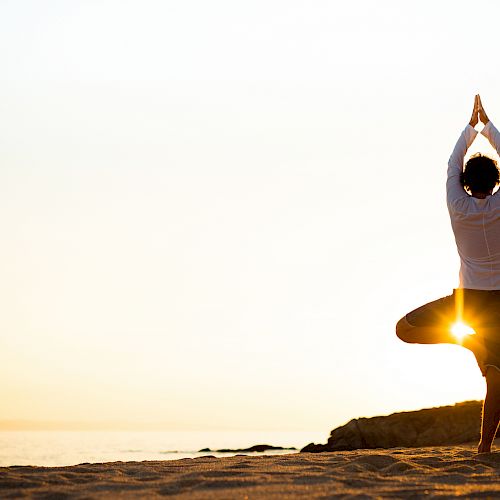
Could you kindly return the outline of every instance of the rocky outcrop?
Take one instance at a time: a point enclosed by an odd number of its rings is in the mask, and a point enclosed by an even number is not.
[[[300,452],[316,452],[382,448],[454,445],[462,443],[478,441],[480,436],[480,423],[482,407],[482,401],[468,401],[450,406],[439,407],[415,411],[396,413],[386,416],[354,419],[344,425],[333,430],[326,444],[317,444],[311,443],[304,447]]]

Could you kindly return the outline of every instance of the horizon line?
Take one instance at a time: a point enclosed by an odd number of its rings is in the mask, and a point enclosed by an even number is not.
[[[0,431],[150,431],[189,432],[251,432],[255,431],[276,432],[321,432],[321,430],[301,429],[293,429],[253,428],[253,429],[230,426],[223,427],[219,426],[215,427],[200,427],[199,425],[187,426],[177,426],[174,424],[167,424],[159,422],[142,423],[118,421],[61,421],[18,419],[0,420]]]

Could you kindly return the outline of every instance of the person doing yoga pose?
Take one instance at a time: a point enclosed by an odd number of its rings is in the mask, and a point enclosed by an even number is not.
[[[486,380],[487,390],[484,402],[481,430],[481,438],[478,448],[478,453],[489,452],[500,420],[500,190],[493,194],[494,189],[500,182],[500,174],[495,160],[481,154],[473,155],[463,167],[465,154],[478,133],[474,128],[480,120],[485,126],[481,132],[500,155],[500,134],[486,114],[479,95],[476,95],[471,120],[461,134],[449,159],[446,184],[447,204],[460,260],[459,287],[453,291],[452,295],[435,300],[412,311],[399,320],[396,326],[396,334],[402,340],[408,343],[430,344],[443,343],[459,344],[471,350],[475,356],[482,374]],[[473,330],[460,341],[453,333],[453,325],[461,321]]]

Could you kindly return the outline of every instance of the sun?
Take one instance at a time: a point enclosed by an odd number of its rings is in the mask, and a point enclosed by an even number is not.
[[[473,328],[459,321],[458,321],[451,326],[451,331],[454,336],[460,341],[461,341],[468,335],[472,335],[476,333]]]

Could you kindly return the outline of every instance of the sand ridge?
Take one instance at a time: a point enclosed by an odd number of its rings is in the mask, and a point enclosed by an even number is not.
[[[401,498],[430,496],[500,498],[500,453],[494,453],[477,455],[473,445],[442,447],[381,449],[318,453],[306,453],[272,456],[238,456],[219,458],[209,456],[171,461],[118,462],[57,467],[12,466],[0,468],[0,498],[62,498],[131,498],[214,499],[313,498],[317,499],[340,498]]]

